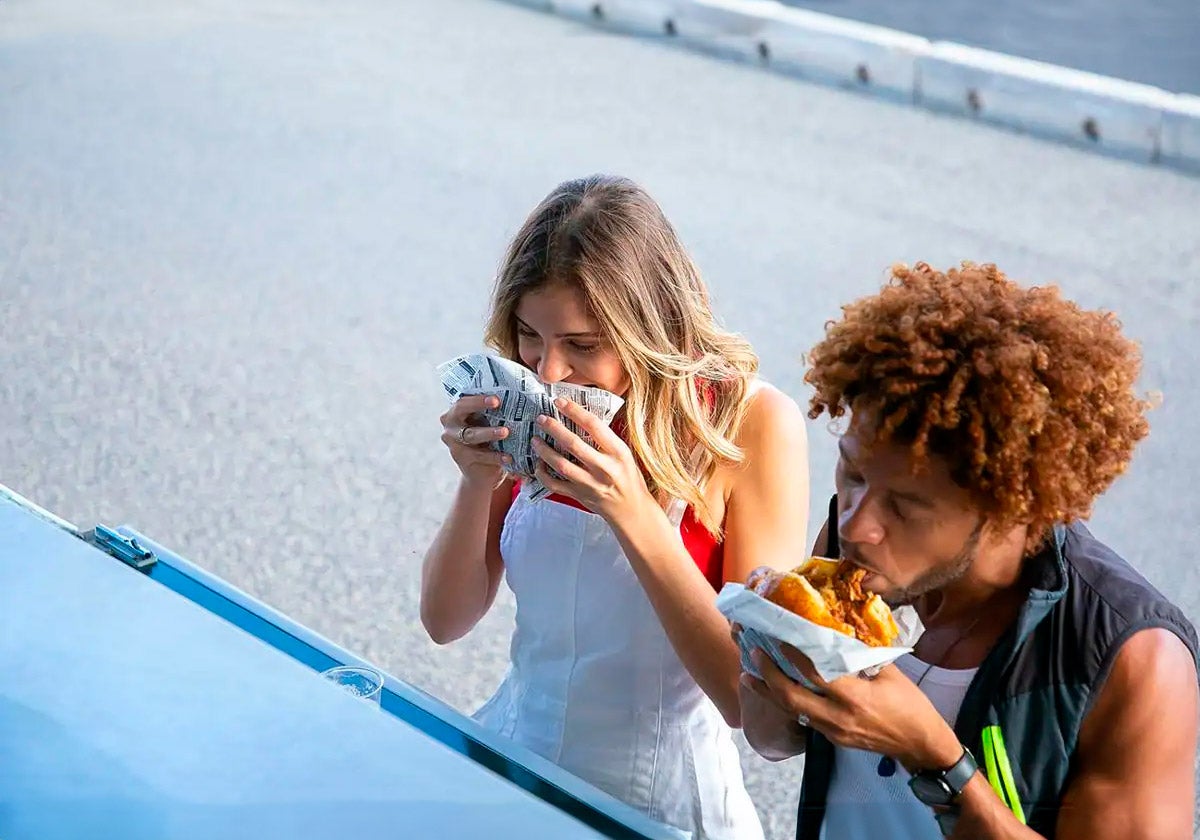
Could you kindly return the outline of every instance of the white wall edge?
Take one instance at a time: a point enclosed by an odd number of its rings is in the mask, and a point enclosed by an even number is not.
[[[1110,155],[1141,160],[1191,172],[1200,172],[1200,97],[1173,93],[1148,85],[948,42],[933,42],[913,34],[784,5],[776,0],[505,0],[510,3],[633,34],[668,39],[699,50],[753,62],[784,73],[963,116]]]

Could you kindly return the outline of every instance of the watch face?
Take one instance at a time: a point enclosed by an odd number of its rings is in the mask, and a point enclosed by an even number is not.
[[[947,806],[953,803],[954,793],[942,778],[932,778],[919,774],[909,779],[909,785],[913,792],[920,801],[927,805],[936,806]]]

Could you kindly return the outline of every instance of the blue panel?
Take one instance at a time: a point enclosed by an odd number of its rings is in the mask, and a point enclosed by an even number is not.
[[[525,763],[540,765],[538,773],[504,753],[517,751],[517,747],[499,744],[470,720],[439,700],[389,677],[380,702],[383,708],[437,740],[613,838],[677,838],[682,835],[607,797],[530,752],[521,757]],[[153,550],[160,561],[148,572],[151,578],[315,670],[319,671],[342,664],[362,662],[344,650],[186,560],[130,527],[117,529]],[[475,730],[471,735],[464,728]]]
[[[611,815],[596,821],[599,832],[463,756],[489,761],[519,777],[534,775],[476,738],[454,733],[453,719],[430,714],[421,693],[392,680],[385,701],[390,715],[327,684],[310,670],[340,657],[273,623],[242,613],[241,620],[254,636],[214,617],[208,606],[236,613],[237,603],[178,571],[173,592],[169,564],[159,564],[153,578],[129,568],[54,525],[0,499],[0,783],[0,837],[10,840],[69,838],[312,838],[379,837],[496,838],[644,836]],[[670,836],[643,819],[648,836]],[[424,732],[431,729],[447,744],[459,740],[453,751]],[[576,797],[573,809],[589,811]]]

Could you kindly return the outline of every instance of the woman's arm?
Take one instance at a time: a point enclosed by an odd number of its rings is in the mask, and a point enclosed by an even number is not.
[[[676,529],[650,494],[628,447],[584,410],[566,402],[558,408],[589,433],[599,446],[595,450],[552,419],[544,426],[580,463],[576,465],[547,446],[538,447],[541,459],[565,479],[556,480],[540,466],[538,477],[555,491],[572,496],[608,520],[681,661],[731,726],[740,726],[739,678],[741,671],[738,649],[730,636],[728,622],[716,608],[713,589],[686,550]],[[737,441],[747,458],[734,472],[726,519],[726,578],[742,580],[755,565],[773,565],[782,568],[797,564],[804,544],[807,507],[807,466],[806,435],[802,415],[793,401],[774,389],[764,389],[752,402]]]
[[[805,753],[807,746],[809,728],[800,724],[796,716],[778,703],[772,695],[766,691],[763,683],[748,673],[743,673],[740,684],[743,732],[749,744],[761,756],[769,761],[781,761]],[[812,550],[813,556],[826,556],[829,549],[828,531],[830,524],[827,520],[820,530]]]
[[[482,619],[494,601],[503,572],[503,563],[500,553],[500,533],[512,499],[512,481],[506,481],[489,493],[488,488],[471,485],[465,478],[460,483],[449,512],[425,557],[422,572],[420,612],[422,622],[434,643],[445,644],[463,637]]]
[[[747,457],[736,474],[728,499],[725,518],[724,569],[725,580],[743,583],[756,567],[767,566],[782,570],[794,568],[805,559],[809,502],[809,471],[806,427],[799,407],[788,397],[774,388],[763,388],[755,398],[745,419],[737,441]]]
[[[462,476],[452,505],[424,559],[420,609],[422,623],[435,643],[444,644],[462,637],[484,616],[494,600],[503,571],[499,546],[501,529],[512,499],[512,481],[503,479],[502,469],[506,457],[490,449],[491,443],[507,436],[508,428],[480,425],[479,412],[499,405],[495,397],[473,396],[460,399],[441,419],[443,428],[442,439],[459,468]]]

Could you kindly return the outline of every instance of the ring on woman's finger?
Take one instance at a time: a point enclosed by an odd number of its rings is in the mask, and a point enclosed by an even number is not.
[[[467,444],[466,438],[466,434],[469,428],[465,426],[460,429],[458,436],[461,443],[465,445]]]

